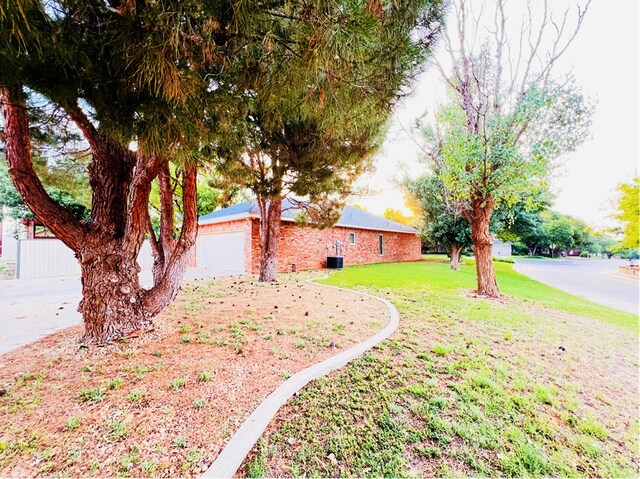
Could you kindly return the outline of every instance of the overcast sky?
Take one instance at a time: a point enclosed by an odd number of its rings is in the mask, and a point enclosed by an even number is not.
[[[639,90],[638,0],[617,0],[613,2],[593,0],[578,36],[557,64],[553,76],[560,76],[573,71],[576,81],[596,104],[590,138],[576,151],[567,155],[555,170],[552,187],[557,196],[553,209],[581,218],[594,227],[610,226],[613,221],[607,218],[612,212],[616,186],[638,174],[639,145],[638,140],[640,127],[638,118]],[[433,67],[416,81],[413,94],[399,105],[382,150],[375,159],[376,173],[362,178],[359,183],[379,192],[375,195],[351,200],[380,215],[386,208],[403,209],[405,199],[393,180],[407,173],[413,177],[425,170],[419,160],[419,148],[403,129],[411,126],[425,111],[431,113],[443,102],[445,89],[438,72]],[[562,4],[575,6],[575,2],[555,0],[550,3],[556,8]],[[525,0],[511,0],[512,7],[519,8]]]

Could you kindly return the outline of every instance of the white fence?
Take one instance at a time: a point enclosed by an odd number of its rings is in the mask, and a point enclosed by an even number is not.
[[[18,240],[16,272],[16,277],[21,279],[63,276],[79,276],[81,272],[79,264],[72,250],[57,239],[31,239],[31,240]],[[138,262],[143,270],[150,270],[153,263],[149,242],[145,240],[138,257]]]

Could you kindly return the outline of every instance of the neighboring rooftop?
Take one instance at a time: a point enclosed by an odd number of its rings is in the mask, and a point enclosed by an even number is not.
[[[368,212],[352,206],[345,206],[342,213],[341,217],[335,226],[375,230],[400,232],[409,233],[416,233],[416,229],[412,227],[381,217],[372,214]],[[259,210],[256,202],[243,202],[199,217],[198,224],[209,224],[252,217],[259,218]],[[283,221],[294,221],[296,210],[300,209],[286,198],[283,202],[283,212],[281,217]]]

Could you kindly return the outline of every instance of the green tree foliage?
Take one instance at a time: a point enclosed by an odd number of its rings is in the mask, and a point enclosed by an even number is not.
[[[52,108],[41,96],[32,95],[33,107],[29,110],[30,134],[34,169],[51,197],[60,205],[72,211],[75,217],[84,220],[89,218],[91,203],[91,191],[85,169],[91,156],[87,152],[87,144],[82,139],[78,131],[60,111]],[[24,203],[11,181],[6,167],[6,148],[3,140],[5,136],[3,120],[0,116],[0,205],[7,207],[9,215],[16,218],[34,218],[33,214]]]
[[[220,179],[212,169],[203,167],[198,174],[197,187],[197,211],[199,216],[207,214],[221,208],[230,206],[238,201],[238,197],[241,191],[238,185],[226,183]],[[149,204],[153,222],[156,227],[161,213],[160,190],[157,180],[152,185]],[[181,174],[179,168],[172,166],[170,169],[170,183],[176,197],[179,198],[182,194],[182,189],[180,179]],[[174,200],[175,216],[178,222],[184,213],[182,209],[182,203]]]
[[[611,257],[614,252],[614,248],[617,243],[615,239],[608,235],[604,232],[600,231],[590,231],[590,247],[588,248],[588,252],[594,254],[598,254],[605,255]]]
[[[579,233],[574,226],[573,222],[567,216],[561,216],[556,214],[551,217],[548,223],[548,235],[553,249],[557,249],[564,250],[576,248],[578,243],[576,237]]]
[[[636,177],[630,182],[619,185],[617,189],[619,196],[617,202],[617,212],[613,217],[623,225],[622,229],[623,237],[619,246],[622,249],[637,249],[640,241],[640,233],[639,229],[640,213],[639,199],[640,195],[640,178]]]
[[[557,81],[551,77],[553,66],[577,34],[586,11],[578,8],[575,31],[568,28],[568,11],[562,18],[562,28],[550,29],[549,25],[559,25],[545,2],[540,15],[536,17],[534,5],[529,3],[528,16],[523,17],[520,25],[510,25],[504,0],[481,7],[482,16],[474,12],[469,0],[453,0],[451,4],[453,28],[448,27],[444,37],[444,46],[453,64],[450,72],[446,72],[442,63],[436,58],[437,65],[449,87],[451,100],[436,113],[436,127],[424,130],[427,155],[438,168],[445,187],[453,198],[467,204],[462,213],[470,223],[477,276],[477,291],[481,294],[494,297],[500,295],[492,260],[492,237],[490,226],[493,211],[501,203],[512,204],[544,186],[550,162],[575,148],[587,136],[592,108],[570,78]],[[522,38],[518,40],[508,37],[512,31],[520,31]],[[540,49],[542,38],[551,48],[546,53]],[[479,41],[481,31],[484,39]]]
[[[524,197],[524,207],[533,208],[539,191],[545,188],[551,162],[562,153],[570,151],[586,137],[591,109],[575,86],[550,84],[543,91],[532,86],[510,113],[498,111],[488,114],[480,131],[469,132],[467,116],[458,104],[452,103],[440,110],[437,115],[437,125],[435,130],[425,129],[425,137],[429,143],[430,154],[439,169],[443,184],[453,199],[465,205],[460,212],[479,233],[483,238],[487,240],[492,213],[499,208],[509,209]],[[488,272],[485,282],[493,286],[494,273]]]
[[[541,228],[543,232],[539,238],[540,243],[535,246],[545,248],[550,248],[552,256],[560,254],[561,251],[568,250],[579,250],[591,253],[599,252],[596,242],[589,226],[583,221],[571,216],[552,211],[549,211],[542,214],[543,223]]]
[[[81,305],[87,342],[101,344],[153,328],[152,319],[175,297],[194,245],[197,231],[196,168],[214,152],[241,152],[254,145],[256,127],[276,133],[278,125],[287,126],[284,137],[295,140],[312,130],[311,142],[301,142],[306,152],[300,164],[316,163],[317,181],[299,182],[311,190],[330,183],[318,158],[331,159],[321,145],[337,146],[327,126],[315,112],[338,102],[343,109],[358,112],[353,118],[364,118],[367,107],[381,113],[372,84],[393,90],[408,67],[401,52],[419,48],[414,38],[428,38],[436,32],[425,32],[429,25],[416,27],[416,12],[424,13],[439,2],[324,1],[266,2],[184,0],[149,2],[134,0],[10,0],[0,3],[0,98],[4,116],[9,174],[28,207],[76,254],[83,273],[83,298]],[[91,219],[85,223],[57,204],[43,188],[28,145],[38,132],[29,131],[35,124],[26,114],[44,99],[43,112],[56,111],[73,124],[89,147],[90,160],[86,170],[91,190]],[[140,287],[136,259],[145,236],[149,236],[154,257],[153,288]],[[157,179],[160,199],[159,233],[153,229],[149,214],[149,197],[153,180]],[[362,55],[373,50],[389,68],[364,68]],[[170,165],[180,173],[182,198],[175,198]],[[180,202],[183,213],[179,236],[175,232],[175,204]],[[350,82],[358,94],[343,95],[333,87]],[[349,140],[343,136],[341,159],[348,163]],[[354,121],[351,138],[361,138],[360,121]],[[405,37],[398,43],[396,26],[404,28]],[[336,127],[335,115],[327,115]],[[388,15],[392,23],[381,24]]]
[[[393,209],[388,207],[383,213],[384,217],[393,221],[410,226],[415,226],[417,222],[417,217],[414,215],[407,215],[403,214],[400,210]]]
[[[500,225],[497,236],[500,240],[523,244],[527,248],[529,255],[536,255],[540,246],[545,247],[549,246],[548,232],[546,228],[543,213],[548,210],[551,203],[551,195],[546,191],[537,191],[514,204],[501,203],[491,218],[495,218],[495,223]]]
[[[77,188],[83,182],[73,176],[69,177],[59,170],[41,175],[48,180],[43,180],[48,194],[56,203],[72,213],[77,219],[85,221],[89,219],[90,211],[86,203],[86,194],[88,186]],[[25,204],[12,183],[4,163],[0,163],[0,220],[2,219],[3,207],[7,215],[15,219],[21,219],[25,218],[34,219],[34,215]]]
[[[152,320],[177,294],[197,232],[196,167],[211,154],[205,146],[226,143],[247,144],[245,120],[255,98],[252,81],[267,83],[271,72],[254,68],[269,60],[270,45],[279,45],[275,52],[306,47],[306,67],[317,71],[331,58],[341,58],[339,49],[331,57],[322,46],[344,34],[340,26],[349,24],[352,10],[362,10],[362,4],[349,2],[261,2],[184,0],[166,2],[66,0],[9,0],[0,4],[0,95],[4,115],[9,174],[26,204],[78,256],[83,276],[83,299],[80,306],[85,322],[85,338],[88,342],[102,344],[132,333],[153,329]],[[36,122],[26,114],[37,107],[45,113],[56,111],[73,124],[88,146],[90,157],[87,172],[91,193],[91,221],[83,222],[50,198],[33,166],[32,152],[27,146],[45,127],[32,131]],[[136,257],[147,234],[151,240],[154,257],[154,286],[149,289],[140,287]],[[148,211],[151,183],[158,178],[161,215],[158,234],[153,230]],[[181,173],[182,198],[174,198],[170,163]],[[175,235],[175,204],[182,203],[181,234]],[[318,31],[308,20],[317,16],[327,28]],[[342,45],[348,50],[349,38],[343,38]],[[333,92],[327,90],[327,103]],[[367,5],[380,6],[373,0]],[[353,43],[350,48],[364,48]]]
[[[464,204],[452,197],[442,181],[437,175],[437,168],[434,173],[423,176],[415,180],[406,180],[403,184],[413,203],[419,205],[420,211],[419,228],[423,241],[433,246],[440,245],[448,249],[453,261],[456,250],[459,253],[472,246],[470,224],[463,216]],[[531,255],[535,253],[540,241],[548,246],[548,241],[542,240],[539,236],[546,233],[543,224],[542,212],[548,208],[549,200],[547,193],[536,193],[534,202],[531,198],[519,201],[512,205],[502,204],[491,217],[490,231],[503,241],[522,241],[530,245]]]
[[[397,3],[367,2],[320,2],[286,3],[281,11],[277,30],[270,29],[265,34],[259,48],[249,48],[244,52],[240,80],[242,90],[251,93],[244,96],[245,120],[239,126],[244,132],[245,143],[221,143],[217,145],[218,169],[232,181],[250,189],[256,194],[261,214],[261,280],[268,281],[275,279],[281,205],[284,198],[300,198],[299,207],[307,211],[302,216],[308,225],[323,227],[333,224],[338,218],[346,197],[350,194],[352,182],[370,166],[369,160],[380,145],[384,128],[397,98],[424,57],[436,34],[440,19],[440,0],[412,0]]]
[[[419,233],[423,242],[435,246],[440,245],[449,251],[452,269],[457,270],[460,254],[467,248],[471,246],[471,233],[469,223],[461,214],[460,205],[449,194],[442,181],[437,174],[429,174],[414,180],[405,180],[404,185],[405,189],[410,197],[412,203],[417,205],[420,209],[419,224]]]
[[[28,217],[31,213],[24,203],[11,181],[7,172],[6,164],[0,164],[0,220],[3,213],[8,215],[10,217],[17,219]]]
[[[471,201],[476,198],[492,198],[495,203],[515,204],[524,197],[537,197],[545,187],[552,160],[572,150],[587,137],[592,109],[576,85],[571,82],[563,84],[550,84],[543,90],[531,86],[510,113],[496,112],[486,119],[481,132],[469,133],[466,114],[458,104],[452,103],[440,109],[436,117],[436,130],[425,129],[425,137],[428,141],[441,171],[440,175],[446,187],[455,198],[468,202],[467,212],[471,213]]]

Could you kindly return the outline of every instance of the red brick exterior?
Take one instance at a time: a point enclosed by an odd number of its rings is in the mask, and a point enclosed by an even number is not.
[[[421,259],[421,242],[416,234],[341,227],[333,227],[322,230],[301,227],[292,222],[285,221],[281,222],[281,237],[278,266],[278,272],[292,271],[295,265],[295,270],[326,268],[326,257],[335,255],[334,243],[338,240],[342,242],[342,254],[345,266],[360,264],[387,262],[414,261]],[[256,275],[259,271],[260,254],[259,235],[259,219],[253,218],[199,226],[199,235],[238,231],[245,231],[245,270]],[[379,235],[383,236],[384,252],[381,256],[379,251]],[[349,244],[350,233],[355,233],[355,244]],[[247,241],[250,234],[251,241]]]

